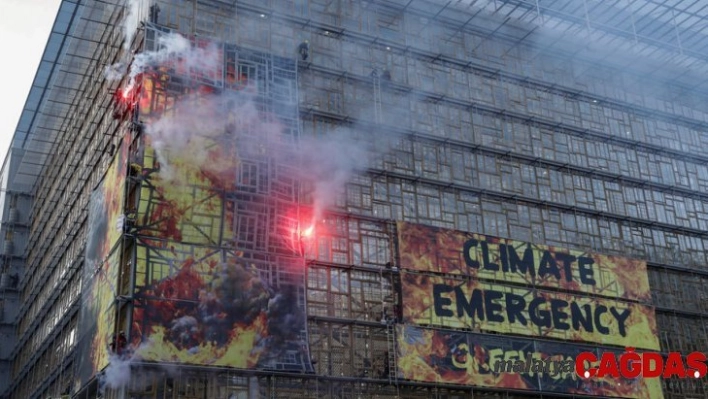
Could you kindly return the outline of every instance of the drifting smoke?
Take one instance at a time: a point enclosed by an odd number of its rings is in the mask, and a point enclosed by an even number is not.
[[[125,38],[124,47],[126,50],[130,50],[133,37],[138,27],[140,19],[140,4],[142,0],[127,0],[127,7],[126,16],[123,23],[124,34]]]
[[[386,147],[372,148],[351,136],[352,130],[342,128],[328,135],[325,139],[308,137],[302,139],[300,146],[301,153],[306,154],[302,159],[303,171],[313,183],[314,212],[313,217],[314,221],[320,220],[324,210],[334,205],[337,196],[342,190],[347,182],[356,174],[364,171],[368,165],[370,157],[377,151]]]
[[[161,365],[161,373],[156,373],[155,371],[142,369],[138,370],[134,370],[134,366],[140,366],[134,357],[120,356],[112,353],[109,357],[109,365],[98,375],[99,387],[100,392],[104,394],[106,389],[119,389],[128,386],[131,382],[133,372],[145,375],[160,375],[164,373],[172,378],[178,377],[180,373],[177,366],[166,363]],[[149,386],[151,378],[143,378],[133,382],[133,386],[137,389],[143,389]],[[144,386],[134,384],[141,381]]]
[[[204,145],[205,140],[221,142],[225,148],[232,146],[238,151],[253,152],[254,148],[270,157],[299,164],[298,175],[292,177],[311,182],[314,205],[314,220],[320,220],[324,210],[334,205],[337,196],[352,177],[366,169],[373,154],[379,153],[387,147],[382,141],[364,140],[354,137],[354,129],[340,128],[323,137],[304,137],[300,139],[295,153],[290,149],[284,149],[279,140],[284,135],[283,126],[258,110],[252,96],[247,93],[230,93],[198,98],[185,98],[177,102],[174,112],[164,116],[148,125],[146,129],[161,165],[161,176],[167,180],[177,184],[170,162],[175,159],[188,159],[193,165],[209,169],[216,167],[212,151]],[[225,121],[231,121],[231,125],[225,125]]]
[[[112,81],[119,80],[123,78],[125,65],[122,63],[118,63],[111,65],[107,66],[104,71],[104,75],[107,80]]]
[[[132,60],[128,73],[129,83],[124,91],[129,92],[135,84],[135,79],[138,75],[158,66],[163,65],[169,61],[179,63],[181,69],[195,72],[217,70],[223,61],[218,57],[215,44],[211,44],[205,47],[193,46],[191,42],[180,34],[171,33],[159,37],[157,41],[157,49],[153,51],[147,51],[137,54]],[[118,80],[122,78],[125,67],[123,63],[117,63],[106,68],[103,75],[109,80]]]
[[[272,156],[292,158],[292,154],[286,154],[270,145],[282,134],[282,127],[260,115],[251,97],[246,93],[256,91],[252,87],[239,93],[231,93],[202,98],[197,101],[193,98],[181,99],[175,106],[177,112],[152,122],[146,129],[162,166],[161,175],[167,180],[175,179],[169,160],[174,157],[181,158],[187,155],[195,165],[207,165],[211,153],[198,143],[204,139],[213,139],[224,132],[224,121],[234,114],[238,124],[233,131],[232,140],[239,140],[239,146],[259,145]],[[341,128],[325,137],[301,139],[296,157],[302,166],[300,179],[312,182],[314,209],[313,220],[320,220],[324,210],[332,206],[337,196],[352,177],[366,168],[372,153],[380,153],[388,148],[388,143],[374,143],[369,137],[364,143],[351,137],[352,130]],[[132,90],[139,75],[161,65],[178,63],[182,71],[198,74],[218,70],[224,66],[214,43],[203,48],[194,45],[180,34],[172,33],[159,37],[156,50],[137,54],[131,62],[128,74],[129,82],[123,91],[127,93]],[[125,22],[127,42],[128,44],[137,25],[140,0],[129,0],[129,12]],[[110,80],[122,79],[125,65],[119,63],[106,68],[105,77]],[[254,143],[254,136],[246,138],[242,131],[259,131],[260,143]]]
[[[203,146],[193,145],[199,139],[195,133],[199,132],[202,137],[211,137],[220,134],[223,129],[223,124],[212,118],[209,104],[205,106],[190,107],[189,101],[179,101],[175,106],[175,112],[170,116],[165,116],[146,126],[146,131],[149,136],[161,168],[161,176],[166,180],[171,181],[175,179],[169,160],[177,156],[181,158],[191,153],[190,157],[194,163],[201,165],[206,163],[209,155]],[[205,102],[212,103],[214,98],[206,98]]]
[[[154,51],[148,51],[137,54],[134,58],[129,71],[130,87],[133,83],[136,76],[150,68],[157,66],[169,60],[178,60],[186,68],[199,70],[217,67],[217,62],[216,51],[211,48],[201,49],[203,48],[193,47],[190,41],[184,37],[178,34],[173,33],[162,36],[158,39],[158,49]]]
[[[370,138],[363,140],[353,138],[353,129],[340,128],[324,137],[300,139],[296,155],[283,150],[278,143],[283,133],[283,126],[258,110],[252,93],[258,90],[251,86],[242,91],[182,98],[174,106],[175,111],[150,123],[146,130],[156,151],[162,168],[161,175],[167,180],[175,179],[169,159],[189,159],[194,166],[210,166],[212,153],[204,145],[204,140],[221,141],[225,146],[234,145],[240,149],[258,147],[270,157],[291,159],[294,155],[301,168],[301,175],[296,177],[313,183],[314,217],[318,221],[325,209],[332,206],[347,181],[367,167],[370,156],[387,148],[381,141],[375,142]],[[126,90],[130,90],[137,76],[153,67],[178,59],[181,66],[197,74],[218,70],[222,62],[214,45],[203,48],[194,47],[188,40],[178,34],[170,34],[159,38],[159,50],[138,54],[132,62],[129,75],[130,81]],[[231,121],[231,126],[225,126],[225,121]],[[226,135],[225,128],[230,131]]]
[[[132,359],[126,359],[120,356],[114,354],[109,356],[109,364],[104,371],[100,379],[102,388],[118,389],[125,386],[130,382],[131,376],[131,365]]]

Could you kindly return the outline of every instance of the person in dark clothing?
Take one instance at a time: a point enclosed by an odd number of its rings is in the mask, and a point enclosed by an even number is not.
[[[300,55],[302,61],[307,61],[309,57],[309,41],[306,40],[300,44],[298,48],[298,51]]]
[[[158,16],[159,18],[160,9],[158,5],[154,4],[150,6],[149,11],[149,21],[152,23],[158,23]]]
[[[110,344],[110,348],[112,352],[118,355],[122,355],[127,345],[127,338],[124,332],[120,331],[118,334],[114,335]]]

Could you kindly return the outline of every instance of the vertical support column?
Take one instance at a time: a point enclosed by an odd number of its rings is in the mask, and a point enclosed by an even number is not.
[[[258,377],[252,376],[248,378],[248,395],[249,399],[259,399],[260,397],[260,393]]]
[[[381,85],[380,76],[381,72],[376,68],[372,71],[373,85],[373,89],[374,111],[374,119],[377,124],[381,123],[382,114],[381,107]]]
[[[634,12],[633,7],[633,2],[628,2],[628,6],[630,13],[631,22],[632,28],[633,33],[634,43],[637,44],[639,43],[637,35],[636,25]]]
[[[591,26],[590,18],[589,16],[589,12],[587,4],[587,0],[583,0],[583,5],[586,23],[586,26],[588,30],[588,34],[590,34]]]
[[[683,51],[682,44],[679,31],[678,28],[678,24],[676,23],[676,19],[675,10],[672,6],[671,10],[672,16],[672,22],[674,26],[674,29],[677,42],[679,51],[680,54],[683,55]]]
[[[397,356],[396,333],[396,325],[392,323],[387,323],[386,327],[387,341],[387,345],[388,357],[386,366],[388,367],[388,377],[389,383],[393,384],[397,384]]]
[[[538,18],[541,20],[541,24],[545,23],[544,22],[543,18],[543,14],[541,12],[540,7],[539,0],[535,0],[536,10]]]

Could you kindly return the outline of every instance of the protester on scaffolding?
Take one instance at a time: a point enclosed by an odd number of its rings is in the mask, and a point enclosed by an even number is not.
[[[110,346],[111,352],[119,356],[123,355],[127,346],[127,338],[124,332],[120,331],[119,333],[114,335],[111,341]]]
[[[298,48],[298,51],[300,55],[302,61],[307,61],[309,57],[309,48],[310,50],[309,42],[310,41],[306,40],[300,44]]]

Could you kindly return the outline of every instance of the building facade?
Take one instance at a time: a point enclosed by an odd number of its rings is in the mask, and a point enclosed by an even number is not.
[[[296,397],[369,398],[575,397],[708,398],[707,379],[584,380],[568,372],[559,377],[492,371],[494,360],[570,358],[581,352],[622,352],[627,345],[646,351],[691,353],[708,349],[708,115],[703,108],[708,92],[705,29],[708,12],[697,2],[607,2],[270,0],[266,1],[63,1],[4,166],[0,199],[4,242],[0,287],[0,395],[9,398],[215,398]]]

